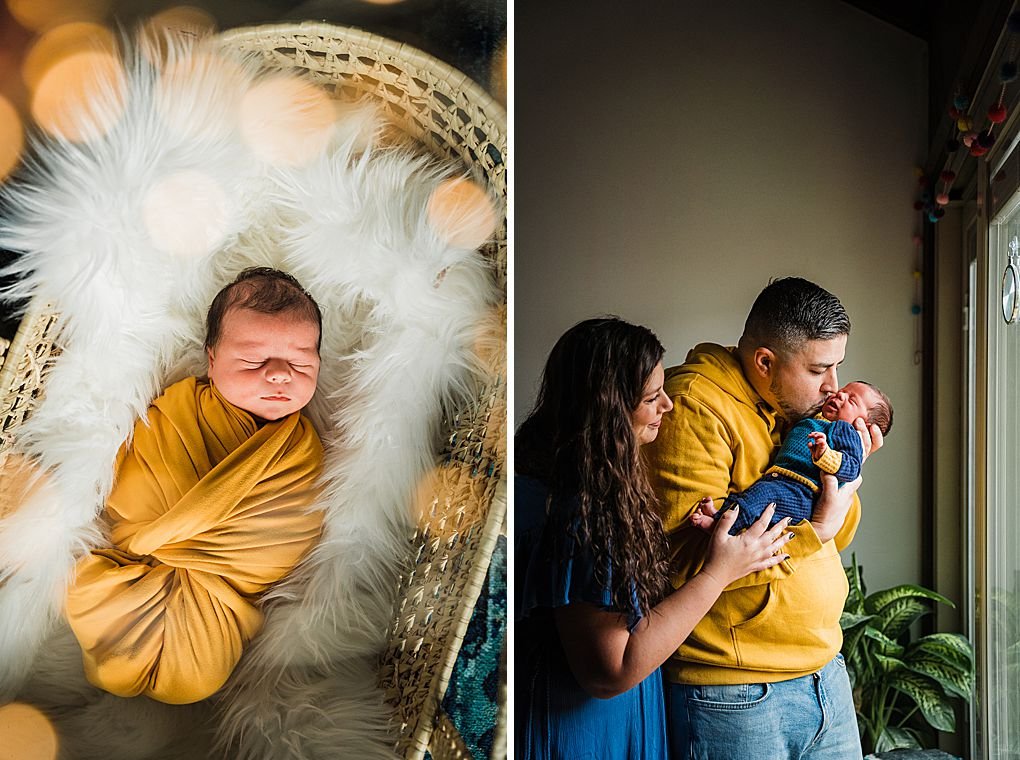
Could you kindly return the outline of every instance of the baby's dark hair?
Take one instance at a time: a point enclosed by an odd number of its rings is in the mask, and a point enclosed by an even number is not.
[[[213,349],[220,337],[223,318],[231,308],[244,308],[267,314],[289,313],[316,323],[319,328],[318,350],[321,346],[322,319],[319,306],[292,275],[269,267],[250,267],[239,273],[236,278],[215,296],[207,314],[207,333],[205,343],[206,349]]]
[[[866,420],[869,425],[874,424],[878,426],[884,436],[888,434],[891,429],[893,422],[893,409],[890,398],[880,389],[873,384],[859,379],[857,382],[870,387],[876,394],[879,398],[878,402],[873,406]]]

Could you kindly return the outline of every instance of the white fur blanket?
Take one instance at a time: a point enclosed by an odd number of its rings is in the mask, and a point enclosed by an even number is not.
[[[417,483],[433,464],[442,414],[472,392],[475,335],[496,299],[491,271],[479,253],[456,246],[457,235],[439,234],[425,209],[440,182],[458,171],[403,149],[381,146],[382,126],[372,110],[325,102],[298,82],[201,42],[189,48],[172,48],[163,67],[136,53],[126,64],[124,78],[95,99],[74,124],[77,138],[41,141],[34,169],[6,191],[0,245],[22,253],[11,268],[19,279],[9,295],[52,301],[64,318],[60,354],[48,374],[43,401],[17,432],[14,449],[34,460],[44,475],[32,498],[0,522],[0,703],[16,697],[41,704],[54,716],[66,757],[208,757],[207,741],[231,758],[390,758],[394,750],[387,709],[376,686],[377,661],[393,611],[393,593],[413,521],[409,508]],[[215,292],[250,264],[275,266],[293,273],[320,304],[324,316],[320,386],[308,410],[327,449],[324,537],[304,564],[264,598],[267,622],[224,691],[205,704],[183,708],[111,697],[84,682],[79,654],[60,617],[64,589],[77,557],[104,541],[98,518],[112,481],[115,453],[161,388],[184,376],[204,373],[204,314]]]

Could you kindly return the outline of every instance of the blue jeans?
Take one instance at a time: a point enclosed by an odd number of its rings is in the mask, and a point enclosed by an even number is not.
[[[842,655],[838,655],[819,672],[787,681],[719,686],[668,684],[667,693],[672,760],[860,760],[862,753],[849,679]]]

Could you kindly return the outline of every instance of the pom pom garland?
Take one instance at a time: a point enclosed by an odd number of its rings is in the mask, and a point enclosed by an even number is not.
[[[935,199],[936,203],[941,206],[944,206],[948,204],[950,200],[948,194],[943,192],[938,194]]]
[[[968,116],[961,116],[957,121],[957,127],[960,132],[967,132],[971,130],[973,125],[973,120]]]
[[[970,104],[969,100],[966,96],[962,95],[957,95],[954,99],[953,103],[954,107],[962,111],[966,111]]]
[[[1003,104],[1000,102],[991,106],[988,111],[988,119],[994,124],[998,124],[1004,122],[1007,117],[1007,110]]]

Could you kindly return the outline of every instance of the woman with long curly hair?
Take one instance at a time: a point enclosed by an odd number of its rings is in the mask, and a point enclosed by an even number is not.
[[[728,535],[735,517],[729,510],[719,519],[703,569],[677,591],[669,588],[667,543],[639,452],[640,446],[655,439],[662,416],[673,407],[663,390],[662,346],[651,330],[611,317],[583,321],[562,335],[548,358],[536,406],[515,435],[516,685],[516,755],[524,760],[595,758],[607,760],[668,757],[665,712],[659,666],[676,650],[727,585],[749,573],[771,567],[786,558],[781,549],[789,539],[786,519],[768,530],[771,508],[742,535]]]

